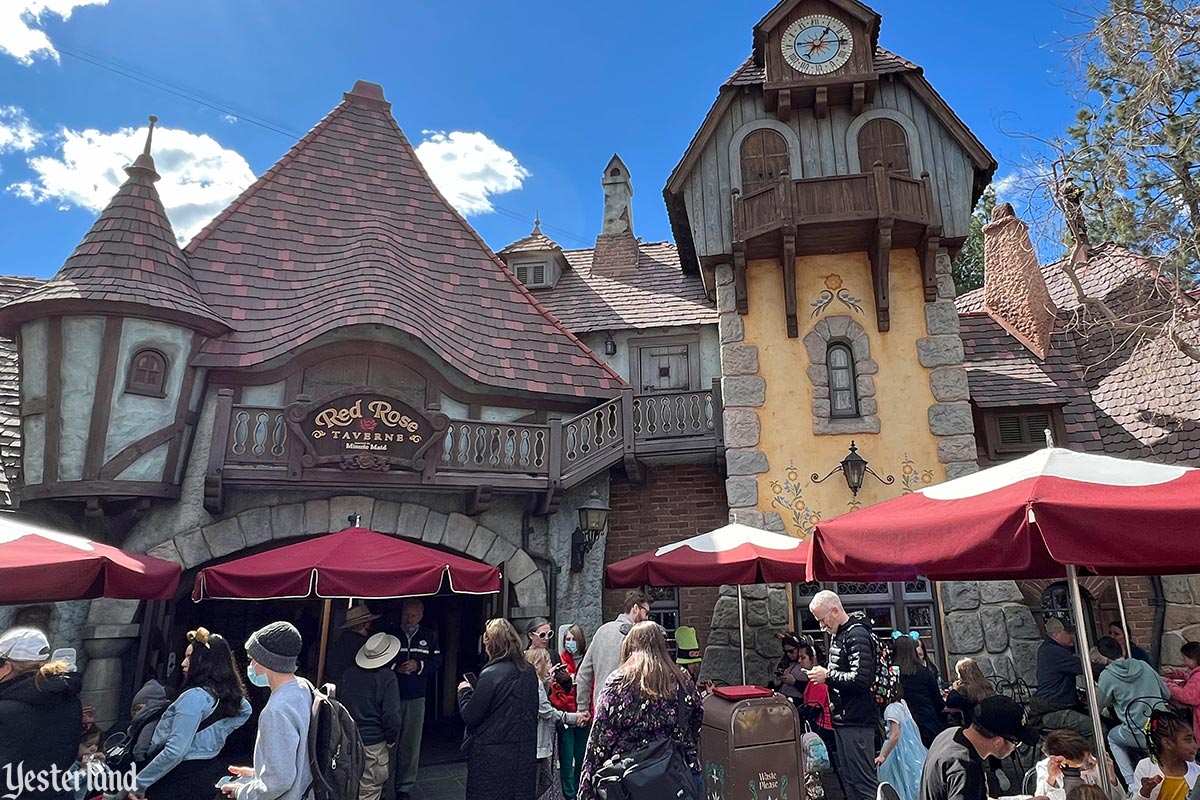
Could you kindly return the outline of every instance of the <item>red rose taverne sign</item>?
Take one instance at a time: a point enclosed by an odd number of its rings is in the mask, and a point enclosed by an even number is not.
[[[304,462],[309,466],[335,463],[342,467],[385,471],[392,466],[419,470],[424,468],[423,452],[443,437],[448,421],[441,413],[430,417],[397,399],[374,393],[351,393],[306,404],[295,404],[288,409],[288,420],[297,427],[305,448]]]

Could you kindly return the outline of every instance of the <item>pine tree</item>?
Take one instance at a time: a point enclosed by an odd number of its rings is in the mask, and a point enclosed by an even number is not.
[[[994,186],[988,186],[984,191],[978,204],[972,215],[967,239],[957,255],[953,269],[953,279],[955,284],[956,294],[960,295],[966,292],[983,286],[984,276],[984,246],[983,227],[989,220],[997,201]]]

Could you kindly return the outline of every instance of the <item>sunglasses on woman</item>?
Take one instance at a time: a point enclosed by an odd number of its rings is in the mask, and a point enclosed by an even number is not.
[[[548,640],[552,635],[552,631],[548,631],[544,632],[536,632],[532,635],[539,638],[544,640]]]

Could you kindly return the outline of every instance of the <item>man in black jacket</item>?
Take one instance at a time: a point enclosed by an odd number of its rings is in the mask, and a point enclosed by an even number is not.
[[[344,671],[338,697],[357,724],[365,749],[365,765],[358,800],[379,800],[389,774],[389,755],[401,732],[401,713],[399,689],[396,677],[388,667],[400,652],[401,642],[397,637],[384,633],[377,633],[370,637],[356,655],[355,663]]]
[[[832,637],[828,658],[828,667],[817,666],[807,672],[811,681],[828,684],[830,708],[838,754],[839,768],[851,796],[848,800],[874,800],[878,787],[878,777],[874,762],[876,733],[879,727],[879,714],[873,691],[877,658],[874,641],[864,615],[857,613],[853,616],[847,614],[838,595],[827,590],[818,593],[811,602],[809,608],[815,619]]]

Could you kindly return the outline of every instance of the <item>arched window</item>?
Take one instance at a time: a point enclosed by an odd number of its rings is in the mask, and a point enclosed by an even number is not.
[[[784,173],[788,171],[789,159],[787,141],[777,132],[770,129],[759,129],[751,132],[742,142],[740,154],[742,187],[742,193],[748,193],[774,182]]]
[[[856,387],[856,380],[853,354],[850,347],[843,343],[830,344],[827,350],[827,362],[831,417],[839,418],[856,417],[860,416]]]
[[[876,161],[883,163],[888,170],[905,175],[910,174],[910,160],[907,139],[903,127],[892,119],[881,118],[865,123],[858,135],[859,167],[865,172],[871,170]]]
[[[1073,615],[1069,589],[1069,584],[1065,581],[1059,581],[1047,587],[1042,594],[1041,607],[1043,622],[1053,618],[1060,620],[1069,629],[1074,629]],[[1085,619],[1083,623],[1091,640],[1095,642],[1095,633],[1097,629],[1094,616],[1094,600],[1086,588],[1081,586],[1080,593]]]
[[[136,352],[130,362],[125,392],[127,393],[155,397],[165,397],[165,383],[167,372],[167,362],[165,356],[159,351],[152,349],[144,349]]]

